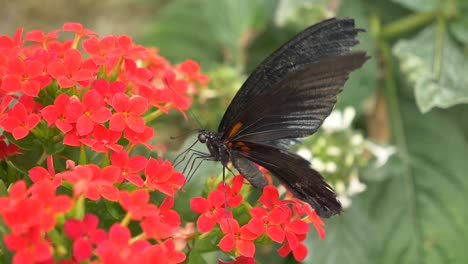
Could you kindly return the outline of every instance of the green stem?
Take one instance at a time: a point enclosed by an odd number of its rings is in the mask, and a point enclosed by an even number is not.
[[[78,34],[75,34],[74,39],[72,44],[72,48],[75,49],[77,49],[79,42],[81,38]]]
[[[439,79],[441,72],[442,58],[443,52],[444,38],[446,29],[445,20],[442,16],[443,15],[439,15],[437,18],[437,24],[435,40],[435,50],[433,66],[433,73],[437,80],[438,79]]]
[[[128,143],[130,144],[128,145],[125,151],[129,154],[131,154],[132,151],[136,145],[137,144],[132,143]]]
[[[384,27],[380,33],[380,37],[384,39],[391,39],[418,28],[431,22],[437,17],[437,13],[417,13],[404,17],[393,22]]]
[[[146,237],[145,233],[142,233],[138,235],[132,238],[131,237],[130,244],[134,242],[139,240],[143,240],[147,238]]]
[[[157,110],[152,112],[148,114],[143,117],[146,123],[148,123],[156,119],[164,114],[164,112],[162,110],[158,109]]]
[[[101,67],[99,69],[97,78],[100,79],[105,79],[107,78],[107,74],[106,65],[101,65]]]
[[[80,196],[78,196],[74,204],[74,207],[70,211],[66,213],[69,218],[78,219],[83,219],[85,214],[85,197],[82,193]]]
[[[102,168],[103,168],[109,165],[110,164],[109,153],[110,152],[105,152],[104,155],[102,163]]]
[[[87,164],[86,147],[84,144],[81,144],[80,148],[80,152],[79,163],[80,165],[84,165]]]
[[[128,226],[129,222],[130,224],[131,219],[131,215],[128,211],[127,213],[120,223],[123,226]]]
[[[39,165],[40,165],[46,160],[48,155],[47,154],[46,150],[44,148],[43,152],[38,160],[36,164]]]
[[[119,60],[116,66],[115,66],[108,79],[109,82],[114,82],[117,78],[121,68],[121,66],[123,62],[123,55]]]
[[[421,239],[421,233],[418,228],[419,224],[417,223],[418,217],[416,198],[415,182],[411,167],[411,162],[407,145],[400,103],[398,99],[398,87],[396,82],[396,78],[393,71],[394,65],[390,44],[386,40],[389,35],[383,36],[383,32],[379,32],[376,29],[378,50],[383,62],[384,82],[384,91],[390,118],[392,137],[396,144],[399,151],[399,156],[403,162],[403,166],[405,171],[403,179],[408,202],[409,220],[414,228],[415,241],[417,241],[418,255],[422,255],[420,251],[422,247],[420,244]],[[376,24],[380,24],[379,20]]]

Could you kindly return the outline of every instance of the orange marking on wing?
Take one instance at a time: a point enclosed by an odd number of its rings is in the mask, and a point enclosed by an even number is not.
[[[246,153],[246,154],[250,151],[250,147],[249,147],[243,142],[238,141],[240,142],[235,142],[235,147],[242,152]]]
[[[228,138],[230,138],[234,136],[239,130],[242,126],[242,124],[243,123],[239,122],[235,124],[231,130],[228,136]]]

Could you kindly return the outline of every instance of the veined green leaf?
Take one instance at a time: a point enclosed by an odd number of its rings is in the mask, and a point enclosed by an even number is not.
[[[414,85],[416,100],[421,111],[425,113],[435,107],[447,108],[457,104],[468,102],[468,60],[450,37],[446,34],[436,35],[436,27],[431,27],[424,30],[412,39],[398,41],[393,50],[394,54],[399,58],[401,71],[405,74],[411,85]],[[442,37],[441,45],[437,45],[436,37]]]

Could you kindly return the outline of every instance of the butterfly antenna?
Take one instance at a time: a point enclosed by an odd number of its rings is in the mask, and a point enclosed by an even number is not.
[[[191,109],[188,109],[189,115],[195,120],[198,127],[198,129],[203,128],[204,126],[203,127],[200,121]]]
[[[194,129],[189,130],[187,133],[186,133],[175,136],[170,136],[170,138],[171,140],[178,139],[182,137],[185,137],[190,134],[196,131],[198,131],[198,128]]]

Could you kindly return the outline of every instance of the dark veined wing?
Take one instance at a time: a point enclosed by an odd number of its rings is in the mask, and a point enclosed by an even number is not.
[[[273,146],[239,141],[230,142],[231,156],[235,165],[237,157],[241,156],[266,168],[280,180],[295,196],[295,197],[308,203],[314,208],[319,216],[324,217],[329,217],[335,214],[339,214],[342,211],[340,202],[336,199],[336,195],[332,189],[318,172],[311,168],[309,162],[301,157],[284,149],[278,148]],[[249,174],[254,180],[259,181],[259,175],[252,177],[255,174]],[[244,169],[242,165],[236,168],[240,171]]]
[[[300,33],[273,53],[259,65],[242,86],[227,109],[217,131],[222,133],[227,131],[234,126],[240,115],[247,106],[252,104],[257,96],[266,93],[289,75],[302,69],[308,64],[315,63],[321,58],[336,55],[341,55],[350,53],[352,47],[358,43],[356,37],[357,33],[364,30],[354,28],[354,19],[337,19],[333,18],[321,22],[306,29]]]
[[[328,56],[313,64],[308,65],[302,69],[293,73],[262,94],[258,94],[252,97],[252,104],[244,108],[233,121],[233,125],[223,137],[231,140],[237,140],[261,143],[268,143],[287,138],[300,138],[312,134],[320,127],[324,120],[331,112],[336,102],[337,97],[351,72],[360,67],[368,58],[363,51],[349,54]]]

